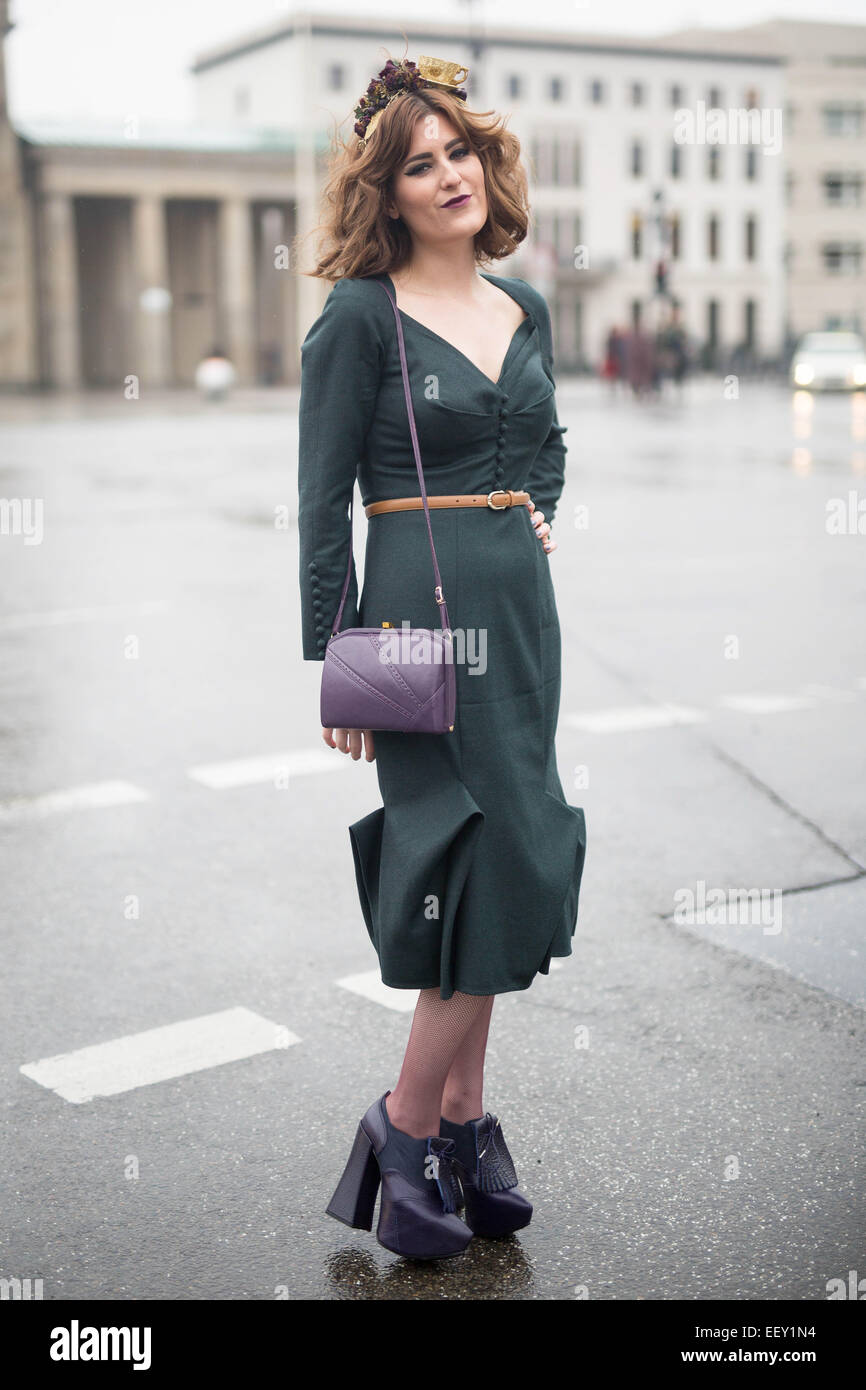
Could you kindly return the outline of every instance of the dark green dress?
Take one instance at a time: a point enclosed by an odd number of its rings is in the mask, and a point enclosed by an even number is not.
[[[377,772],[383,805],[348,827],[361,908],[387,986],[485,995],[525,989],[554,956],[570,956],[586,845],[584,812],[566,802],[556,765],[554,744],[560,697],[560,631],[548,554],[535,534],[526,505],[496,511],[486,507],[431,510],[431,523],[452,630],[474,636],[470,662],[456,663],[457,711],[454,732],[440,735],[374,732]],[[322,661],[339,604],[350,542],[348,510],[356,475],[363,503],[420,493],[410,436],[393,311],[375,278],[395,293],[390,276],[337,281],[303,344],[299,432],[299,540],[303,656]],[[400,311],[427,495],[523,488],[551,522],[564,482],[565,449],[555,405],[550,318],[544,298],[525,281],[485,275],[525,309],[496,384],[447,340]],[[359,602],[354,563],[342,626],[441,626],[423,508],[368,518],[364,586]]]

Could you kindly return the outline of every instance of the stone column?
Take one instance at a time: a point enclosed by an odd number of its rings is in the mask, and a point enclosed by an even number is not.
[[[41,311],[45,361],[45,374],[47,385],[74,390],[81,386],[81,361],[78,310],[79,299],[75,213],[73,196],[63,193],[47,193],[41,198],[39,206],[40,222],[39,272],[42,283]]]
[[[134,306],[136,326],[136,360],[128,369],[139,377],[142,386],[165,387],[173,382],[172,339],[172,314],[170,305],[164,298],[169,292],[168,241],[164,198],[156,195],[143,195],[132,199],[132,262],[135,285]],[[166,306],[159,308],[161,300]]]
[[[247,199],[232,196],[220,202],[219,219],[219,254],[220,334],[224,341],[224,347],[237,371],[239,385],[252,385],[256,378],[254,270],[254,254],[251,210]]]

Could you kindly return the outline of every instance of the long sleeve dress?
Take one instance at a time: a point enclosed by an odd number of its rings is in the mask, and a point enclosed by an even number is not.
[[[483,507],[431,509],[430,518],[452,631],[466,633],[466,661],[456,661],[457,708],[454,732],[436,735],[383,731],[373,733],[382,805],[348,827],[361,909],[386,985],[398,988],[438,988],[444,1000],[457,991],[479,996],[526,989],[552,958],[571,955],[586,846],[584,811],[566,802],[556,765],[554,744],[561,689],[561,637],[550,566],[525,504],[499,510]],[[349,506],[357,477],[362,503],[420,494],[408,420],[393,310],[376,279],[397,295],[389,275],[337,281],[302,346],[298,486],[299,566],[303,658],[322,661],[339,604],[351,544]],[[564,484],[565,448],[556,409],[550,317],[545,299],[525,280],[485,275],[526,311],[511,340],[496,383],[452,344],[400,310],[427,495],[526,490],[551,522]],[[359,597],[354,562],[341,626],[440,627],[424,510],[374,514],[367,523],[363,594]]]

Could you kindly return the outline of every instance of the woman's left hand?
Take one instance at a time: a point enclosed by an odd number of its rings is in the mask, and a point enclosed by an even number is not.
[[[535,504],[530,500],[527,504],[536,533],[546,552],[551,553],[557,546],[557,542],[550,537],[550,524],[544,521],[544,512],[536,511]]]

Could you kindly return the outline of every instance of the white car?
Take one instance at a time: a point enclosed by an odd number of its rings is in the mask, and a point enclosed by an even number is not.
[[[792,387],[809,390],[854,390],[866,388],[866,345],[859,334],[846,331],[810,332],[799,341],[791,362],[790,377]]]

